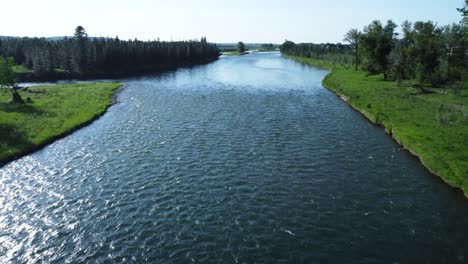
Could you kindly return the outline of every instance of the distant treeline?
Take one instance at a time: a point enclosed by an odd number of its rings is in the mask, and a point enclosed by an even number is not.
[[[389,20],[385,25],[380,21],[374,21],[364,28],[362,32],[356,29],[351,29],[345,36],[344,41],[348,42],[348,45],[339,44],[296,44],[287,40],[281,47],[281,52],[286,55],[306,57],[342,65],[355,65],[356,69],[361,68],[371,74],[383,74],[385,79],[398,80],[415,80],[425,84],[438,85],[446,83],[454,83],[467,82],[468,76],[468,0],[465,0],[465,7],[458,9],[463,17],[460,23],[444,26],[438,26],[431,21],[411,23],[406,20],[402,25],[402,37],[396,32],[397,26],[393,21]]]
[[[273,51],[278,48],[281,45],[269,43],[245,43],[245,46],[246,50],[250,50],[269,51]],[[227,52],[238,51],[238,43],[219,43],[221,44],[217,44],[217,47],[223,52]]]
[[[205,37],[198,41],[180,41],[176,42],[131,40],[125,41],[118,38],[89,38],[84,28],[80,26],[76,28],[74,38],[65,38],[61,40],[48,40],[44,38],[6,38],[0,39],[0,56],[12,57],[19,67],[20,79],[47,79],[65,77],[82,78],[91,77],[118,76],[139,73],[156,71],[186,65],[204,63],[216,59],[219,55],[219,51],[216,45],[209,44]]]
[[[330,43],[322,44],[304,43],[296,44],[290,41],[287,41],[280,46],[281,52],[287,55],[311,58],[319,60],[323,60],[328,61],[332,63],[338,64],[351,65],[354,59],[352,46],[350,45],[338,43],[336,44]]]

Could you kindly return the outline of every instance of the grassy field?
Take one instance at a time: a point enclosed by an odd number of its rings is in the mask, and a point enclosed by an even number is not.
[[[93,120],[104,113],[111,104],[111,98],[114,93],[121,85],[117,83],[89,83],[85,84],[72,84],[31,87],[25,90],[20,91],[21,96],[26,100],[29,97],[33,102],[22,105],[8,103],[11,99],[11,93],[6,89],[0,89],[0,164],[35,150],[56,139],[71,132]]]
[[[397,141],[419,157],[423,164],[433,173],[440,176],[449,184],[461,188],[468,195],[468,90],[463,88],[457,96],[448,88],[428,88],[422,89],[409,82],[400,84],[393,81],[384,81],[382,75],[368,76],[362,71],[355,71],[346,66],[333,65],[304,58],[289,57],[298,61],[331,69],[333,70],[323,81],[324,86],[330,89],[343,98],[354,108],[360,112],[373,122],[383,126]]]

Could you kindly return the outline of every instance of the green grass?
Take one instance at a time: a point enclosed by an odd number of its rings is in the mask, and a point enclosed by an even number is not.
[[[56,139],[73,131],[83,125],[93,120],[105,112],[107,107],[111,105],[111,98],[113,94],[121,85],[117,83],[89,83],[87,84],[72,84],[31,87],[26,90],[21,90],[20,93],[23,99],[30,98],[33,102],[22,105],[9,103],[11,99],[11,93],[6,89],[0,89],[0,164],[35,150],[46,144],[51,142]]]
[[[280,49],[273,48],[269,49],[271,48],[265,49],[267,48],[262,48],[255,50],[258,52],[272,52],[277,51]]]
[[[242,53],[238,51],[233,51],[229,52],[224,52],[223,55],[228,56],[239,56],[247,54],[247,52],[244,52]]]
[[[16,73],[22,74],[29,73],[33,73],[33,70],[24,66],[20,65],[17,65],[13,67],[13,71]],[[67,70],[59,68],[57,68],[53,70],[53,72],[58,73],[70,73]]]
[[[30,69],[26,67],[19,65],[13,67],[14,72],[19,73],[31,73],[33,72],[32,69]]]
[[[310,58],[309,58],[294,56],[283,55],[284,57],[292,59],[301,63],[307,64],[319,67],[330,70],[352,69],[354,65],[340,64],[327,61]]]
[[[57,68],[53,70],[55,71],[53,72],[58,73],[63,73],[67,74],[70,72],[64,69],[58,68]]]
[[[319,66],[331,66],[332,71],[323,81],[324,86],[330,89],[347,100],[352,107],[359,111],[374,123],[381,125],[399,142],[419,157],[424,165],[432,172],[440,176],[451,185],[459,187],[468,195],[468,90],[462,90],[457,96],[448,88],[426,88],[424,93],[420,88],[412,87],[411,82],[401,83],[390,81],[384,81],[381,75],[369,76],[363,71],[355,71],[342,66],[329,65],[325,62],[319,62],[303,58],[289,57],[298,61]]]

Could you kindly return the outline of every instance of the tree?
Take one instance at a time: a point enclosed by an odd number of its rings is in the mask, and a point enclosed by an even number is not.
[[[355,53],[355,70],[359,69],[358,68],[359,60],[359,52],[358,54],[359,46],[358,46],[360,35],[361,37],[361,32],[357,29],[350,29],[346,34],[344,38],[344,41],[348,42],[353,48]]]
[[[271,43],[267,43],[269,44],[263,43],[265,44],[261,44],[260,49],[261,50],[267,51],[272,50],[276,49],[275,48],[275,46]]]
[[[443,28],[442,36],[442,40],[444,52],[443,52],[446,56],[447,74],[448,79],[454,81],[460,81],[462,78],[463,72],[467,67],[467,61],[468,41],[467,37],[468,27],[467,25],[459,24],[454,23],[454,24],[447,26]]]
[[[12,103],[24,103],[24,101],[20,95],[15,88],[16,84],[16,77],[13,68],[15,65],[13,58],[5,58],[1,56],[0,57],[0,87],[9,89],[12,94]]]
[[[353,64],[355,55],[352,49],[351,45],[344,45],[340,43],[335,44],[329,43],[324,44],[302,43],[296,44],[293,42],[286,40],[280,47],[281,54],[292,56],[296,56],[310,58],[316,60],[322,60],[332,64]]]
[[[78,26],[75,30],[74,38],[75,42],[75,54],[73,62],[74,62],[74,71],[81,74],[85,73],[87,70],[87,53],[88,35],[85,30],[82,26]]]
[[[465,0],[465,4],[464,7],[460,8],[457,8],[457,10],[461,13],[463,18],[462,23],[465,23],[463,24],[468,25],[468,0]]]
[[[388,79],[388,72],[390,65],[389,55],[394,47],[396,41],[395,40],[396,35],[395,30],[397,26],[393,21],[389,20],[384,27],[380,21],[375,20],[369,25],[365,27],[361,39],[362,44],[361,45],[364,57],[366,59],[365,68],[372,74],[384,73],[384,79]]]
[[[237,46],[238,50],[240,53],[244,53],[246,50],[245,44],[241,41],[239,41]]]
[[[51,40],[43,38],[0,38],[0,56],[13,57],[17,64],[33,70],[33,74],[25,73],[21,75],[28,78],[46,79],[52,77],[74,78],[123,75],[128,74],[143,73],[147,71],[178,67],[182,65],[204,63],[219,57],[219,51],[216,45],[209,43],[205,37],[198,41],[185,41],[167,42],[158,40],[150,41],[131,40],[127,41],[116,38],[89,38],[83,27],[77,27],[73,37],[56,40]]]
[[[33,71],[35,75],[39,76],[48,74],[48,73],[52,72],[52,68],[49,50],[45,49],[43,50],[36,50],[35,55],[32,60],[33,64]]]
[[[413,79],[415,74],[414,73],[414,59],[410,53],[410,48],[414,45],[413,36],[413,27],[412,23],[408,21],[404,21],[402,25],[403,38],[399,41],[397,43],[395,50],[390,54],[391,62],[391,72],[393,77],[398,81],[409,79]]]
[[[418,21],[414,25],[412,36],[413,38],[414,44],[410,49],[410,51],[415,60],[416,68],[416,76],[420,82],[430,82],[434,85],[441,81],[439,76],[438,78],[434,75],[439,69],[441,54],[441,29],[437,28],[431,21],[425,22]]]
[[[295,47],[296,46],[294,42],[288,40],[284,40],[286,41],[280,46],[280,51],[283,53],[290,55],[292,55],[293,51],[294,51]]]
[[[368,70],[372,73],[384,73],[384,78],[387,79],[387,71],[390,65],[389,60],[389,56],[394,46],[396,33],[395,35],[396,24],[393,21],[389,20],[384,28],[380,21],[374,21],[368,26],[364,29],[365,33],[363,36],[363,45],[367,55],[368,55]]]
[[[331,65],[339,64],[343,65],[358,61],[369,74],[383,74],[385,79],[393,79],[398,81],[407,80],[417,80],[423,84],[431,83],[432,85],[449,84],[463,88],[468,76],[468,0],[464,0],[465,5],[457,10],[462,14],[463,18],[461,22],[443,27],[439,27],[432,22],[417,22],[413,24],[407,21],[402,24],[403,37],[399,40],[395,31],[397,25],[390,20],[384,25],[379,21],[374,21],[364,28],[362,33],[355,29],[349,30],[343,39],[351,44],[349,45],[327,43],[323,44],[301,43],[296,44],[286,40],[280,47],[281,53],[292,56],[311,58],[313,63],[323,61]]]

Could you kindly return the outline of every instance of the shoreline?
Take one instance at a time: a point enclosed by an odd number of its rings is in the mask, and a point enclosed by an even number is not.
[[[223,51],[222,56],[230,57],[241,56],[249,54],[249,52],[247,51],[242,52],[236,51],[231,51],[229,52],[224,52]]]
[[[333,93],[347,104],[353,110],[358,113],[362,116],[373,125],[383,129],[387,135],[389,135],[394,142],[395,142],[411,155],[412,157],[417,159],[421,163],[428,173],[442,181],[457,192],[461,192],[468,199],[468,193],[466,192],[460,187],[448,181],[442,176],[433,171],[419,155],[409,147],[402,143],[399,139],[395,137],[393,133],[393,129],[388,129],[383,125],[375,122],[363,111],[349,103],[346,96],[338,94],[336,91],[326,85],[322,81],[322,86]],[[328,73],[332,75],[332,72]]]
[[[103,111],[97,114],[90,119],[70,129],[35,146],[18,154],[10,156],[0,160],[0,168],[1,168],[14,161],[23,157],[34,153],[41,150],[56,141],[66,137],[72,134],[78,130],[91,124],[105,114],[111,106],[120,103],[118,100],[118,95],[127,87],[126,83],[119,82],[120,87],[115,90],[110,97],[110,102]],[[23,79],[20,77],[21,82],[56,82],[62,80],[77,80],[81,81],[92,80],[98,77],[103,78],[109,78],[117,80],[120,78],[125,78],[138,77],[156,74],[160,74],[165,72],[174,71],[179,69],[195,67],[201,65],[205,65],[213,62],[219,59],[219,57],[210,59],[197,63],[187,63],[177,66],[160,68],[155,70],[136,72],[132,72],[123,75],[119,74],[115,75],[99,74],[92,76],[84,76],[72,78],[74,76],[57,76],[53,78],[30,78]],[[57,83],[53,83],[52,85],[57,85]],[[70,78],[63,78],[68,77]]]
[[[40,82],[54,82],[66,80],[75,80],[84,81],[100,79],[110,79],[114,80],[123,79],[146,76],[151,75],[157,75],[165,72],[177,70],[178,69],[195,67],[201,65],[206,65],[210,63],[214,62],[220,58],[218,57],[214,58],[211,58],[197,62],[183,63],[179,65],[174,65],[162,67],[157,67],[157,66],[138,69],[128,69],[127,71],[109,72],[104,72],[90,73],[83,75],[72,74],[66,73],[52,73],[48,75],[44,76],[35,76],[32,72],[24,73],[16,73],[16,75],[18,82]]]
[[[118,95],[127,87],[126,83],[119,83],[119,87],[114,91],[110,97],[110,103],[106,106],[104,110],[96,114],[90,119],[71,128],[56,136],[50,138],[33,147],[15,155],[10,156],[0,160],[0,168],[1,168],[16,160],[39,151],[43,149],[49,145],[72,134],[78,130],[87,126],[98,120],[100,118],[106,113],[110,107],[114,105],[119,103],[118,99]]]
[[[384,130],[392,139],[395,142],[399,145],[413,157],[417,159],[423,166],[427,171],[430,174],[434,177],[442,181],[456,192],[460,192],[468,199],[468,192],[465,192],[463,188],[454,184],[446,179],[441,175],[435,172],[427,163],[421,156],[412,149],[403,143],[394,135],[393,128],[388,128],[383,124],[375,121],[364,111],[350,103],[347,96],[339,93],[334,89],[325,83],[328,77],[333,74],[335,70],[333,68],[329,68],[322,65],[309,64],[309,63],[299,60],[292,56],[284,55],[284,57],[306,65],[317,67],[323,69],[330,71],[325,77],[322,81],[322,86],[334,94],[342,100],[355,111],[366,119],[373,125],[384,129]]]

